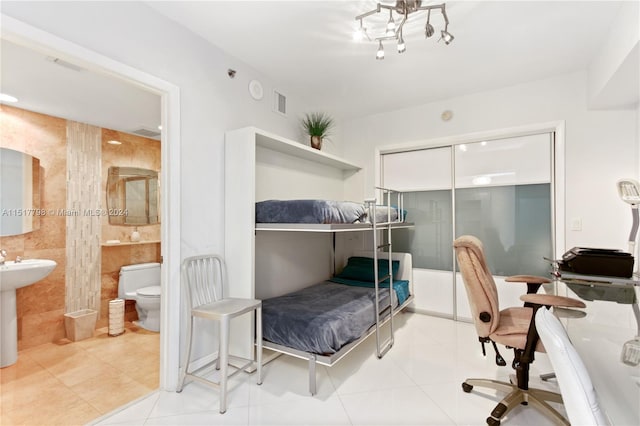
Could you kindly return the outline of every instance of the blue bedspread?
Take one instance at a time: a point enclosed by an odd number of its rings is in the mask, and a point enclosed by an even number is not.
[[[363,204],[346,201],[314,200],[268,200],[266,201],[257,202],[255,206],[257,223],[297,223],[320,224],[354,223],[363,219],[366,215],[365,209]]]
[[[368,287],[368,283],[362,283],[366,286],[346,285],[327,281],[296,292],[269,299],[263,300],[262,310],[263,328],[263,338],[277,344],[307,352],[319,354],[333,354],[345,345],[361,337],[375,322],[375,295],[373,289]],[[380,308],[383,309],[389,305],[389,288],[380,290]],[[398,287],[405,285],[408,294],[408,281]]]

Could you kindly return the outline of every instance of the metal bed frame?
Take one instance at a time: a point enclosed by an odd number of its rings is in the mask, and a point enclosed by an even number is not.
[[[317,390],[316,379],[316,364],[331,367],[343,358],[371,335],[376,334],[376,355],[380,359],[390,350],[394,343],[394,328],[393,317],[409,305],[414,300],[413,291],[409,296],[400,306],[394,307],[395,293],[393,286],[392,265],[393,257],[391,231],[395,229],[413,227],[412,223],[405,222],[403,212],[403,193],[388,188],[376,187],[381,193],[383,204],[387,209],[386,222],[377,222],[376,213],[377,202],[375,198],[364,200],[371,219],[370,223],[346,224],[258,224],[255,230],[321,232],[343,232],[372,230],[373,244],[374,276],[378,278],[374,281],[376,321],[361,337],[347,344],[334,354],[324,355],[299,350],[263,340],[263,347],[277,353],[264,359],[265,364],[282,355],[287,355],[307,360],[309,371],[309,391],[311,395],[315,395]],[[379,296],[379,287],[381,283],[389,278],[390,300],[390,305],[380,311]],[[384,256],[388,258],[388,275],[379,277],[378,264],[379,250],[388,249]],[[388,322],[390,326],[390,336],[383,341],[380,328]],[[391,220],[392,203],[392,196],[395,196],[398,213],[396,220]],[[386,243],[378,244],[378,231],[386,230]]]

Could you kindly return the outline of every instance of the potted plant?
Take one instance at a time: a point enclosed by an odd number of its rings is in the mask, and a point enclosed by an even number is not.
[[[320,150],[322,145],[323,139],[329,135],[334,125],[334,119],[324,112],[314,112],[316,113],[305,114],[305,116],[302,120],[302,126],[307,134],[310,136],[310,143],[313,148]]]

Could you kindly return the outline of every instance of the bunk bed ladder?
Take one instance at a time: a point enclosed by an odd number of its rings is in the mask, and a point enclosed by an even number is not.
[[[378,358],[381,358],[390,350],[394,343],[394,309],[393,305],[394,295],[392,268],[391,215],[391,190],[383,188],[377,188],[383,191],[383,202],[386,198],[387,212],[387,222],[380,225],[386,225],[387,235],[387,242],[382,244],[378,244],[378,224],[376,216],[376,199],[366,200],[369,206],[372,226],[373,238],[373,245],[375,300],[376,320],[375,328],[376,338],[376,354]],[[380,318],[379,288],[387,279],[389,283],[389,316],[390,336],[388,340],[381,344],[380,328],[381,316]],[[379,276],[378,259],[379,250],[386,248],[388,252],[388,275],[381,277]],[[398,213],[399,218],[401,209]]]

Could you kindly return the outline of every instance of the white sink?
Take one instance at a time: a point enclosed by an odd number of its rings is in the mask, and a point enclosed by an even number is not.
[[[18,263],[9,260],[0,266],[0,291],[13,290],[30,285],[46,277],[57,265],[56,261],[45,259],[25,259]]]
[[[16,301],[16,289],[30,285],[35,283],[46,277],[56,267],[57,263],[53,260],[41,259],[27,259],[20,262],[8,261],[0,266],[0,368],[14,364],[17,360],[17,324]]]

